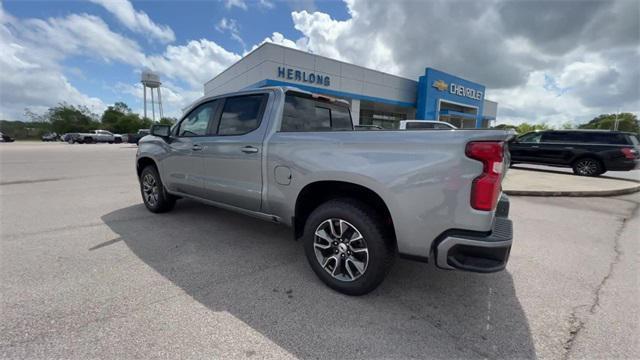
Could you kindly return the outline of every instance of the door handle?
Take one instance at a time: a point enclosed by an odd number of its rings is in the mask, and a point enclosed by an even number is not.
[[[192,146],[192,150],[194,151],[198,151],[203,150],[203,147],[199,144],[195,144]]]
[[[570,149],[568,150],[573,149],[574,149],[574,147],[568,146],[563,148],[566,149]]]
[[[242,148],[241,151],[248,154],[255,153],[259,152],[258,151],[258,148],[251,146],[246,146]]]
[[[531,148],[539,148],[539,146],[531,146]]]

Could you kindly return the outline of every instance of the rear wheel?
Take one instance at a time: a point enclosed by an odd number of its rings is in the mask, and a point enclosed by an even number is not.
[[[176,198],[167,192],[162,183],[158,172],[155,166],[149,165],[142,170],[140,177],[140,185],[143,201],[148,210],[155,213],[160,213],[172,210],[175,205]]]
[[[375,289],[384,279],[394,260],[395,248],[390,230],[383,225],[384,221],[372,208],[358,201],[350,199],[337,199],[328,201],[315,209],[309,217],[305,225],[304,242],[305,253],[311,267],[318,277],[331,288],[347,295],[363,295]]]
[[[572,166],[574,174],[582,176],[597,176],[602,174],[606,171],[604,167],[600,161],[596,159],[592,158],[582,158],[575,161]]]

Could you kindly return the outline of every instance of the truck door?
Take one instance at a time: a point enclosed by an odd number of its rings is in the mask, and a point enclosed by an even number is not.
[[[202,139],[203,148],[201,152],[204,163],[204,175],[205,198],[251,211],[257,211],[261,210],[262,184],[262,166],[263,140],[268,126],[267,121],[263,119],[268,98],[266,93],[236,96],[220,99],[221,103],[212,126],[211,135]]]
[[[163,161],[163,181],[169,190],[176,191],[194,196],[201,197],[205,196],[204,181],[204,165],[202,140],[206,138],[219,102],[211,101],[200,105],[191,111],[177,126],[168,144],[168,155]]]

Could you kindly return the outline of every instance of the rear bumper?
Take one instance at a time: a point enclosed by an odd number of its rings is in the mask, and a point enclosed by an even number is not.
[[[512,222],[508,219],[509,205],[508,197],[503,195],[500,200],[492,230],[489,234],[471,233],[467,231],[449,231],[444,238],[438,244],[435,250],[436,264],[440,269],[459,270],[486,273],[501,271],[506,267],[511,248],[513,235]]]
[[[628,171],[640,168],[640,159],[626,159],[621,161],[609,162],[611,163],[605,165],[606,169],[610,171]]]

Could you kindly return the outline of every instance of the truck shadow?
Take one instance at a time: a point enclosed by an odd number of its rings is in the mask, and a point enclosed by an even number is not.
[[[142,261],[212,311],[229,313],[283,349],[299,358],[535,358],[535,352],[526,316],[516,296],[512,278],[508,271],[486,275],[440,271],[427,264],[398,260],[383,285],[370,294],[362,297],[350,297],[332,291],[317,279],[306,262],[300,242],[294,242],[288,228],[188,201],[180,201],[171,214],[152,215],[141,205],[130,206],[107,214],[102,219]],[[260,348],[246,350],[260,357]]]

